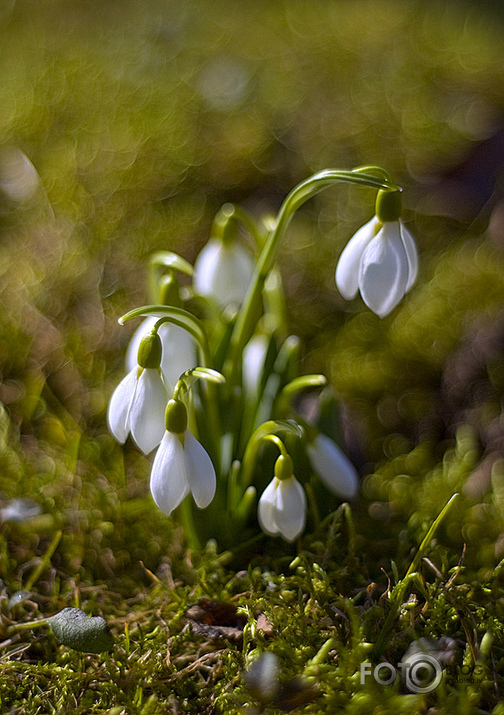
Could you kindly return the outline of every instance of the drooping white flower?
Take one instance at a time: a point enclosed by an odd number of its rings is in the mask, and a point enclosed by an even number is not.
[[[222,307],[234,303],[241,303],[245,297],[254,269],[252,258],[248,251],[237,241],[229,242],[224,242],[216,238],[211,238],[198,255],[194,267],[193,283],[195,291],[200,295],[214,300]]]
[[[160,444],[164,431],[164,416],[168,395],[159,369],[143,368],[136,365],[121,381],[114,392],[110,401],[107,415],[109,428],[118,442],[124,443],[130,433],[135,442],[144,453],[148,454]]]
[[[377,201],[377,215],[357,231],[347,244],[339,259],[336,271],[336,284],[344,298],[350,300],[356,297],[359,290],[366,305],[380,317],[384,317],[392,311],[412,286],[416,278],[418,269],[418,257],[414,239],[400,219],[400,205],[399,192],[380,192]]]
[[[288,541],[292,541],[300,535],[304,529],[306,517],[306,497],[303,488],[293,475],[287,479],[280,480],[275,476],[264,491],[259,501],[258,510],[258,517],[261,528],[270,535],[280,535]]]
[[[287,453],[282,453],[278,458],[275,464],[275,475],[264,491],[259,501],[258,508],[258,519],[262,530],[271,535],[280,535],[288,541],[292,541],[301,534],[304,528],[306,519],[306,496],[303,488],[294,475],[292,459]]]
[[[138,446],[146,455],[158,446],[163,436],[165,412],[168,396],[165,383],[161,373],[160,366],[162,348],[160,339],[157,332],[153,331],[142,337],[137,354],[137,362],[120,383],[114,392],[110,401],[107,416],[110,430],[119,443],[125,443],[129,432]]]
[[[175,324],[165,322],[159,327],[158,332],[162,345],[162,353],[160,367],[166,382],[168,391],[172,392],[175,385],[182,373],[196,366],[197,362],[196,350],[194,341],[188,332]],[[151,331],[159,318],[154,316],[149,316],[142,322],[133,335],[128,346],[126,356],[126,367],[129,372],[137,363],[137,355],[142,338]]]
[[[167,515],[177,508],[185,497],[191,492],[198,507],[203,508],[209,505],[215,495],[216,485],[216,475],[211,459],[203,447],[187,428],[181,435],[177,433],[166,430],[154,460],[151,474],[150,487],[155,503]]]
[[[312,442],[308,443],[307,450],[310,460],[315,471],[329,490],[336,495],[346,499],[350,499],[356,496],[358,488],[358,475],[354,466],[335,442],[325,434],[319,433]]]

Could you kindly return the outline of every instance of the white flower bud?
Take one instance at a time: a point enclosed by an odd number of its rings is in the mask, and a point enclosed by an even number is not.
[[[248,251],[238,242],[225,243],[216,238],[211,238],[201,251],[195,261],[193,282],[195,291],[200,295],[214,300],[222,307],[231,304],[240,304],[245,297],[254,269],[252,258]]]

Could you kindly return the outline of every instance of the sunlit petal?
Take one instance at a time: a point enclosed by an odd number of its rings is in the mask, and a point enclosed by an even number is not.
[[[397,222],[384,223],[382,228],[366,247],[362,256],[359,273],[359,285],[362,297],[367,306],[380,317],[387,315],[399,302],[405,294],[409,271],[408,260]]]
[[[307,449],[313,468],[330,491],[343,498],[350,499],[356,495],[358,488],[358,475],[354,466],[334,441],[320,432],[312,443],[308,444]]]
[[[130,409],[137,385],[137,376],[138,368],[135,366],[123,379],[116,388],[111,398],[108,409],[107,417],[109,429],[117,441],[121,444],[125,442],[130,430],[130,424],[129,419]]]
[[[203,508],[209,505],[215,495],[216,485],[216,476],[214,467],[210,458],[203,446],[197,441],[190,431],[186,430],[184,437],[184,451],[186,463],[186,470],[187,480],[194,499],[198,507]]]
[[[287,541],[292,541],[300,535],[304,529],[306,517],[306,496],[303,488],[294,476],[280,482],[277,492],[276,515],[276,525],[278,530]]]
[[[418,271],[418,255],[416,245],[414,239],[408,229],[400,222],[401,235],[406,253],[409,267],[408,280],[406,287],[406,292],[408,292],[414,283],[416,279]]]
[[[179,505],[189,492],[189,485],[187,480],[185,464],[184,449],[177,435],[166,431],[154,460],[151,473],[150,486],[155,503],[168,516]]]
[[[195,291],[199,294],[205,296],[211,295],[213,291],[213,284],[219,261],[220,249],[222,242],[216,239],[210,239],[197,256],[194,266],[193,283]]]
[[[232,303],[241,303],[244,298],[254,270],[252,258],[248,251],[240,244],[236,242],[228,245],[217,239],[210,239],[198,256],[195,263],[193,281],[195,290],[198,294],[212,299],[222,306]]]
[[[349,241],[342,253],[339,259],[336,270],[336,284],[341,294],[345,299],[350,300],[356,297],[359,289],[359,267],[363,253],[369,243],[374,238],[377,219],[378,218],[374,217],[358,230]]]
[[[168,399],[166,389],[161,377],[159,370],[146,368],[141,373],[132,403],[129,420],[132,437],[144,454],[148,454],[159,445],[165,432],[165,412]]]
[[[267,335],[262,333],[256,333],[249,341],[243,350],[242,371],[243,384],[247,393],[255,398],[259,390],[269,343],[269,339]]]
[[[259,501],[258,508],[258,517],[259,523],[263,531],[271,535],[277,535],[279,531],[276,521],[276,511],[277,491],[280,483],[278,479],[273,478],[262,494]]]
[[[172,392],[176,383],[183,372],[197,365],[196,347],[193,339],[188,332],[181,327],[170,323],[164,323],[159,329],[158,333],[162,342],[162,348],[161,369],[166,380],[170,392]]]

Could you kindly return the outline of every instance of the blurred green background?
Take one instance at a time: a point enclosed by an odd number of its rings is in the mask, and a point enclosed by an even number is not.
[[[501,3],[482,3],[375,0],[298,0],[239,2],[211,0],[5,0],[0,7],[0,350],[1,454],[0,498],[31,497],[55,522],[66,524],[67,570],[109,575],[141,560],[155,566],[172,536],[164,518],[153,512],[147,493],[148,462],[128,446],[125,459],[106,431],[106,403],[123,370],[123,354],[131,329],[117,326],[117,316],[146,301],[146,261],[153,249],[170,248],[192,260],[207,239],[213,216],[225,201],[241,203],[256,215],[275,213],[290,188],[317,170],[382,164],[404,188],[405,219],[418,240],[421,268],[417,284],[402,306],[382,322],[358,301],[344,303],[333,284],[336,260],[349,237],[373,212],[373,193],[355,188],[329,190],[306,206],[291,226],[280,260],[288,295],[291,326],[306,342],[305,369],[327,372],[341,401],[346,448],[363,474],[362,528],[398,534],[408,522],[414,532],[435,516],[456,489],[465,495],[447,535],[454,545],[473,544],[474,564],[486,568],[504,555],[504,493],[502,393],[504,385],[504,212],[502,176],[504,157],[504,35]],[[18,564],[24,557],[24,546],[16,546]]]

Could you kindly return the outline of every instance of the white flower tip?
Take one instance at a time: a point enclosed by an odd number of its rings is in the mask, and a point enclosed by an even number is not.
[[[354,466],[335,442],[326,435],[321,433],[306,447],[313,467],[327,488],[336,495],[344,499],[352,499],[357,495],[359,484],[358,473]]]

